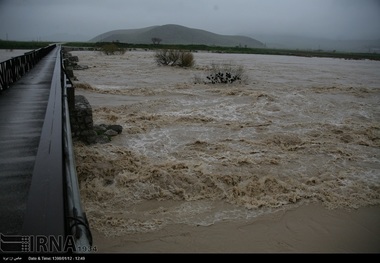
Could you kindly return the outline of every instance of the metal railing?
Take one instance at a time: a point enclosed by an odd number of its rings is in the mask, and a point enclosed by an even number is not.
[[[28,52],[23,55],[12,58],[2,62],[0,62],[0,92],[8,89],[11,85],[13,83],[20,79],[21,77],[29,71],[45,56],[57,46],[53,44],[46,47],[35,50]]]
[[[81,252],[86,253],[91,252],[92,242],[92,236],[86,216],[86,215],[82,208],[79,186],[77,176],[72,140],[69,110],[69,105],[74,103],[74,93],[73,95],[74,88],[72,82],[67,76],[64,70],[64,66],[61,59],[62,72],[61,70],[61,77],[63,92],[63,135],[64,157],[64,170],[66,181],[66,218],[68,229],[67,234],[71,235],[74,237],[76,244],[76,252],[81,253]]]
[[[47,109],[44,121],[30,188],[25,218],[23,228],[23,233],[36,236],[41,235],[54,237],[57,241],[61,238],[67,239],[69,237],[75,244],[75,249],[74,253],[87,253],[91,252],[92,242],[92,237],[88,222],[81,203],[71,133],[69,106],[67,89],[72,89],[72,84],[65,74],[62,62],[61,48],[58,44],[55,51],[57,56],[55,63]],[[66,251],[55,251],[58,252],[68,252]]]
[[[54,68],[46,111],[33,171],[31,185],[29,190],[25,218],[24,216],[23,234],[38,236],[52,236],[56,238],[65,236],[64,203],[63,168],[62,164],[63,160],[62,129],[62,94],[60,68],[60,55],[57,48],[51,52],[57,52],[57,58]]]

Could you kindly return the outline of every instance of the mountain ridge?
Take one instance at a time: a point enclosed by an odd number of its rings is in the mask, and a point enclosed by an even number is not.
[[[137,29],[122,29],[109,31],[99,35],[89,40],[89,42],[109,42],[116,41],[133,44],[147,44],[152,43],[152,38],[160,38],[162,44],[194,44],[203,45],[226,46],[239,46],[252,48],[253,47],[266,47],[263,43],[251,37],[238,35],[222,35],[200,29],[190,28],[184,26],[172,24],[166,24],[168,25],[146,27]]]

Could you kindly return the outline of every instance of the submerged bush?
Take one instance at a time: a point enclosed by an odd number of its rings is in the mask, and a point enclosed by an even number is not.
[[[170,66],[191,67],[194,65],[194,57],[192,53],[187,51],[174,50],[170,50],[164,49],[165,50],[160,50],[156,51],[155,56],[155,60],[158,65]]]
[[[193,67],[195,62],[193,54],[190,52],[182,52],[180,53],[180,57],[179,66],[182,67]]]
[[[195,83],[214,84],[223,84],[242,83],[246,81],[247,77],[246,78],[244,67],[242,66],[227,64],[212,64],[210,69],[207,72],[205,77],[203,77],[195,76]]]
[[[103,45],[100,49],[101,52],[106,55],[123,55],[126,51],[126,49],[118,46],[115,44],[105,44],[107,45]]]

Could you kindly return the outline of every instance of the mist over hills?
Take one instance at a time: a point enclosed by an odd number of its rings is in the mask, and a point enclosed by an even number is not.
[[[314,50],[334,51],[332,50],[347,52],[376,53],[380,53],[380,39],[350,39],[352,40],[344,39],[333,39],[313,37],[302,36],[288,35],[280,35],[258,34],[254,34],[260,41],[264,43],[267,48],[286,49]],[[247,36],[252,35],[248,33]]]
[[[99,35],[88,41],[93,42],[109,42],[116,41],[134,44],[152,44],[152,38],[160,38],[162,44],[192,44],[203,45],[226,46],[237,46],[255,48],[266,47],[263,43],[251,37],[243,36],[222,35],[199,29],[190,28],[178,25],[168,24],[169,25],[145,27],[147,28],[116,30],[110,31]]]
[[[226,35],[216,34],[205,30],[190,28],[184,26],[171,24],[160,26],[154,26],[136,29],[125,29],[109,31],[99,35],[89,40],[89,42],[109,42],[116,41],[133,44],[152,44],[152,38],[161,38],[161,44],[195,44],[215,46],[228,46],[233,47],[237,46],[253,48],[264,48],[291,49],[335,51],[373,53],[380,53],[380,39],[364,40],[366,39],[354,40],[342,40],[301,36],[260,34],[244,33],[237,35]]]

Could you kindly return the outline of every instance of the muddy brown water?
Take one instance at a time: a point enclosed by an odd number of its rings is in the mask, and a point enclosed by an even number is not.
[[[78,78],[77,94],[84,94],[92,105],[95,123],[121,124],[124,131],[110,143],[87,146],[80,143],[75,143],[76,159],[82,198],[91,226],[106,236],[115,236],[130,233],[155,231],[171,224],[209,225],[222,221],[249,218],[306,203],[321,203],[328,208],[355,208],[380,203],[380,62],[375,61],[254,55],[194,53],[196,64],[192,70],[154,65],[154,53],[149,51],[130,51],[121,56],[106,56],[90,51],[71,52],[79,57],[79,63],[91,67],[87,70],[73,72]],[[195,77],[205,78],[211,63],[243,65],[247,79],[244,83],[228,85],[194,84]]]

